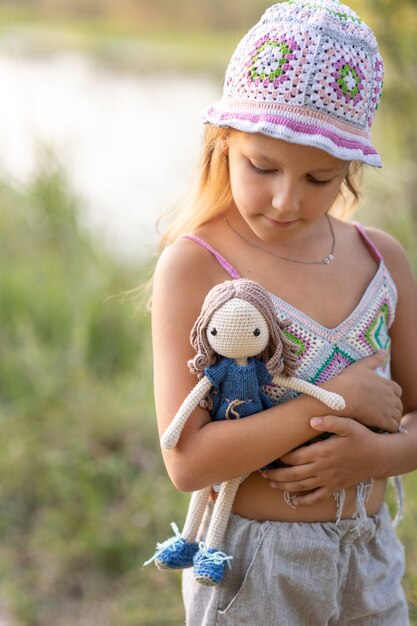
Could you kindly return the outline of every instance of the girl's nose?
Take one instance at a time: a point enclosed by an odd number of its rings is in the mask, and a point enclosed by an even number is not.
[[[287,215],[292,216],[298,212],[300,205],[300,193],[296,183],[281,179],[277,185],[273,192],[272,203],[273,207],[279,215]]]

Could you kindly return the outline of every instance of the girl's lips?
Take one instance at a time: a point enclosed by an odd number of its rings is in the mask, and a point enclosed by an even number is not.
[[[297,223],[298,221],[299,220],[285,221],[278,221],[273,219],[266,216],[265,217],[266,221],[272,225],[277,227],[284,228],[288,228]]]

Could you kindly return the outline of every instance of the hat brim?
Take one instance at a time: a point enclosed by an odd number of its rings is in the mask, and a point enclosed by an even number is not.
[[[245,132],[261,134],[293,143],[314,147],[325,151],[338,159],[350,161],[359,161],[374,167],[382,167],[382,162],[378,153],[372,145],[368,135],[359,129],[355,134],[340,121],[336,126],[334,118],[326,122],[326,116],[313,112],[309,115],[304,107],[302,111],[294,107],[279,106],[275,111],[269,107],[264,111],[252,111],[238,102],[235,108],[221,101],[215,105],[208,108],[203,115],[203,122],[224,128],[231,128]]]

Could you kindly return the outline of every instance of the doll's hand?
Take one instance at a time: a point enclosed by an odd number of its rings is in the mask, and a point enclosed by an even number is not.
[[[381,365],[386,357],[386,351],[381,351],[371,356],[365,358],[346,368],[341,374],[322,385],[326,389],[337,392],[345,398],[346,408],[337,414],[353,418],[367,426],[375,427],[388,432],[397,432],[399,428],[399,423],[403,414],[403,406],[401,400],[402,391],[400,386],[394,381],[383,378],[374,371],[377,367]]]
[[[304,495],[299,495],[291,502],[296,506],[314,504],[331,496],[338,490],[349,487],[369,478],[376,477],[381,473],[382,461],[385,457],[389,436],[374,433],[353,419],[333,416],[311,419],[311,425],[321,432],[329,432],[336,433],[333,437],[310,445],[301,447],[285,455],[281,460],[290,466],[281,468],[263,471],[262,475],[270,481],[271,487],[290,492],[309,492]]]

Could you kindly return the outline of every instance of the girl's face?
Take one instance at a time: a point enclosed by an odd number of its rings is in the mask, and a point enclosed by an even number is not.
[[[257,134],[235,132],[231,136],[228,152],[231,189],[235,204],[240,214],[256,236],[265,241],[286,241],[323,217],[333,204],[350,163],[338,159],[319,149],[291,143]]]

